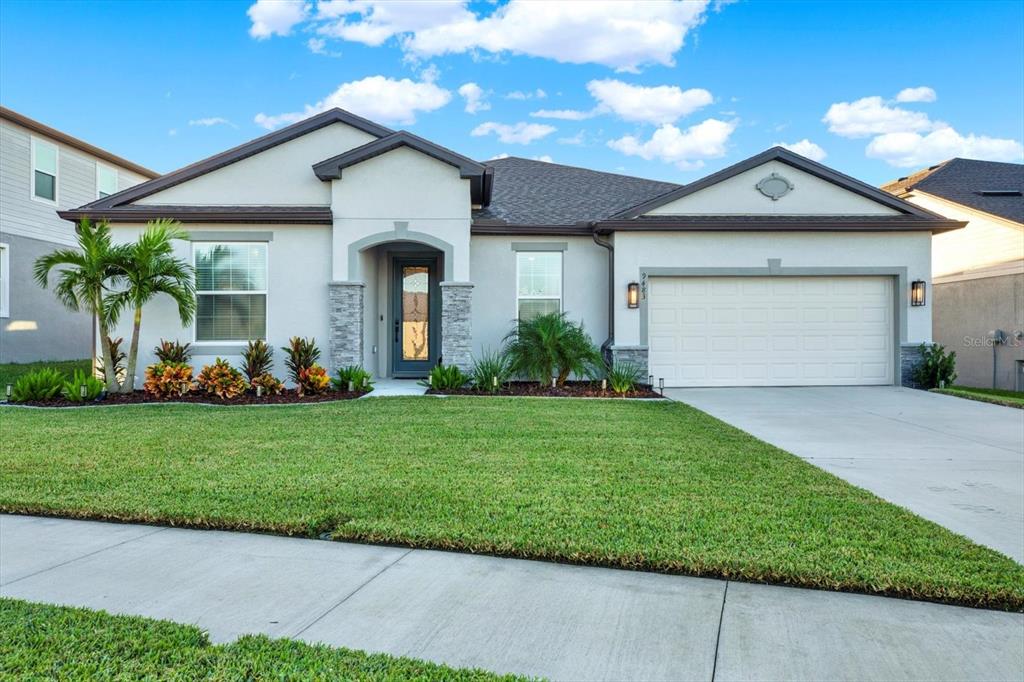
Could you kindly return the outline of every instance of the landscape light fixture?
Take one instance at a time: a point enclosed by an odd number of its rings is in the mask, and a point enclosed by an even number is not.
[[[635,309],[639,307],[639,282],[629,282],[627,286],[627,306],[631,309]]]
[[[912,282],[911,289],[911,305],[915,307],[924,306],[926,302],[926,283],[922,280],[916,280]]]

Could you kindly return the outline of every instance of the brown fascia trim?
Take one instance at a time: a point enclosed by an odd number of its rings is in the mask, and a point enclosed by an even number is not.
[[[6,107],[0,106],[0,118],[4,119],[68,146],[150,179],[158,178],[159,173],[123,158],[44,124],[12,110]]]
[[[831,220],[824,218],[820,220],[794,222],[768,220],[762,221],[717,219],[706,222],[661,220],[654,222],[630,220],[602,221],[595,224],[595,232],[602,234],[617,232],[897,232],[920,231],[939,233],[966,227],[967,222],[951,220],[932,220],[910,219],[903,221],[865,219],[861,220]]]
[[[394,131],[343,110],[335,108],[255,139],[149,181],[84,205],[83,209],[107,209],[125,204],[166,189],[249,157],[324,127],[340,122],[379,138],[392,134]]]
[[[880,189],[780,147],[773,147],[763,152],[684,186],[674,189],[612,216],[613,220],[634,218],[666,204],[689,195],[771,161],[779,161],[857,194],[909,215],[930,219],[942,219],[939,215],[915,205]]]
[[[570,225],[520,225],[492,222],[476,222],[471,225],[471,235],[488,236],[590,236],[594,233],[592,226],[586,223]]]
[[[180,207],[147,207],[128,209],[97,209],[93,210],[77,209],[58,211],[58,216],[63,219],[76,222],[86,218],[95,221],[104,220],[111,223],[136,223],[159,219],[175,219],[187,224],[200,223],[280,224],[329,225],[333,224],[333,216],[330,208],[288,207],[283,209],[269,208],[255,208],[250,210],[227,207],[212,207],[196,210],[183,211]]]

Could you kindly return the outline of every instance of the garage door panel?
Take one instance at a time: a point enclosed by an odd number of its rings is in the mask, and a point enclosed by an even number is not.
[[[692,278],[653,277],[649,279],[648,317],[649,365],[656,378],[663,377],[667,386],[888,384],[893,382],[893,341],[892,280],[886,277],[718,277]]]

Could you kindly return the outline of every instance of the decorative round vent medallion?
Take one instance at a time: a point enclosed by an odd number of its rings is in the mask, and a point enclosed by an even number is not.
[[[759,181],[756,186],[757,190],[765,196],[770,198],[775,201],[789,193],[794,187],[792,183],[784,177],[774,172],[768,176]]]

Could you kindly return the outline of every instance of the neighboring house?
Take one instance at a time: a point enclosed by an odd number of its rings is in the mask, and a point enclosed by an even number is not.
[[[936,235],[932,242],[933,312],[933,340],[957,352],[958,384],[1024,391],[1024,195],[1024,165],[955,158],[884,185],[883,189],[926,209],[953,219],[967,222],[966,229]]]
[[[277,350],[294,335],[317,338],[329,369],[359,363],[379,376],[422,376],[437,362],[467,367],[481,350],[498,348],[517,317],[558,310],[579,321],[615,361],[631,360],[668,386],[901,384],[901,367],[931,335],[931,308],[910,306],[911,282],[929,279],[931,234],[963,226],[778,147],[685,186],[515,158],[478,162],[406,132],[396,132],[336,108],[135,187],[59,215],[69,220],[109,218],[119,241],[133,240],[153,217],[176,217],[191,233],[191,243],[181,242],[177,252],[197,267],[198,316],[191,328],[181,328],[173,303],[164,297],[148,305],[143,316],[140,363],[153,362],[150,351],[161,337],[194,343],[196,366],[220,356],[237,362],[246,339],[265,338]],[[275,371],[284,373],[280,350]]]
[[[52,290],[44,290],[34,282],[33,267],[36,259],[59,248],[75,247],[74,226],[59,218],[56,211],[105,197],[154,177],[156,173],[4,107],[0,107],[0,363],[84,358],[91,356],[92,326],[90,316],[84,312],[72,313],[59,303]]]

